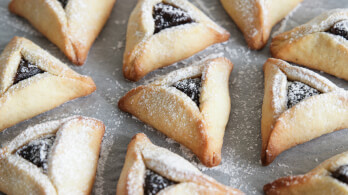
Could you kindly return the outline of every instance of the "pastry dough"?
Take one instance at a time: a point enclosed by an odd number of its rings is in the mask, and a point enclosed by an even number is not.
[[[186,0],[139,0],[129,19],[127,33],[126,46],[123,63],[123,73],[126,78],[133,81],[137,81],[153,70],[166,66],[189,57],[211,45],[217,43],[227,41],[230,36],[228,32],[216,24],[190,3]],[[154,17],[154,7],[160,4],[167,4],[167,8],[172,15],[179,11],[180,19],[190,19],[186,24],[170,26],[168,28],[168,22],[163,19],[166,28],[157,33]],[[174,11],[169,8],[176,9]]]
[[[10,11],[25,18],[36,28],[48,38],[52,42],[57,45],[74,64],[81,65],[85,62],[89,50],[105,23],[110,14],[116,0],[65,0],[66,5],[63,9],[62,3],[57,0],[12,0],[8,7]]]
[[[338,170],[343,168],[342,166],[348,166],[348,152],[343,153],[335,156],[327,160],[322,163],[317,167],[311,171],[304,175],[284,177],[277,180],[264,186],[264,191],[266,195],[307,195],[311,194],[316,195],[331,195],[348,194],[348,186],[346,182],[343,182],[339,179],[335,179],[337,178]],[[344,174],[345,179],[348,177]]]
[[[290,12],[303,0],[238,0],[221,0],[221,2],[227,12],[231,17],[239,28],[243,33],[249,47],[256,50],[263,48],[267,43],[273,26],[286,16]]]
[[[80,75],[39,47],[30,41],[24,38],[14,37],[6,47],[0,57],[0,131],[39,114],[54,108],[70,100],[87,95],[95,91],[96,87],[93,81],[90,77]],[[30,75],[31,77],[18,82],[18,73],[23,69],[19,66],[25,61],[29,67],[24,67],[24,74],[27,68],[34,67],[38,74]]]
[[[262,149],[261,158],[263,165],[268,165],[282,152],[292,147],[303,143],[325,134],[341,129],[348,128],[348,92],[341,89],[325,78],[313,72],[303,68],[292,66],[284,61],[276,59],[270,59],[264,64],[265,82],[265,89],[262,110],[261,132],[262,136]],[[307,95],[296,89],[299,93],[288,91],[287,87],[288,81],[286,80],[301,82],[303,87],[309,88],[320,92],[321,94],[305,98],[295,105],[290,108],[288,106],[294,98],[288,97],[290,93],[296,96]]]
[[[310,68],[320,70],[338,77],[348,80],[348,68],[347,64],[348,58],[348,40],[340,36],[328,32],[329,29],[338,22],[345,20],[348,20],[348,9],[336,9],[322,14],[305,24],[297,27],[290,31],[281,34],[273,38],[271,45],[271,50],[272,56],[278,58],[299,64],[306,66]]]
[[[92,189],[95,177],[101,142],[105,129],[104,124],[100,121],[90,118],[78,116],[68,118],[44,123],[28,128],[0,150],[3,154],[0,159],[0,191],[9,195],[16,194],[89,194]],[[46,163],[43,167],[36,166],[39,160]],[[44,140],[49,136],[51,141]],[[28,158],[36,160],[31,161]]]
[[[223,185],[208,176],[203,174],[198,169],[183,158],[173,153],[166,149],[153,145],[149,139],[147,138],[145,134],[136,134],[128,146],[125,163],[120,176],[117,187],[117,195],[125,195],[127,194],[140,195],[144,194],[147,183],[145,183],[145,173],[147,168],[154,172],[167,179],[172,180],[173,184],[169,186],[165,186],[162,190],[157,193],[158,195],[181,194],[209,194],[213,195],[234,194],[244,194],[240,191]]]
[[[157,80],[150,84],[138,87],[128,92],[125,96],[121,98],[118,105],[121,110],[132,114],[141,120],[148,124],[192,150],[199,158],[203,164],[210,167],[218,165],[221,160],[221,151],[224,133],[230,112],[230,102],[228,82],[233,65],[230,61],[224,58],[215,58],[217,59],[208,60],[198,65],[190,66],[173,72],[161,79]],[[201,78],[201,84],[199,101],[199,106],[187,95],[173,86],[176,83],[191,78]]]

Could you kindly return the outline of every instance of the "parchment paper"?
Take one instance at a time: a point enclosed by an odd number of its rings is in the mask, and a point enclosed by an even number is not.
[[[263,185],[283,176],[306,173],[324,160],[342,152],[348,150],[348,131],[344,130],[327,135],[293,148],[279,155],[275,161],[267,167],[261,166],[260,161],[261,140],[260,135],[261,108],[263,96],[263,79],[262,65],[270,55],[269,50],[269,45],[260,51],[252,51],[248,49],[242,34],[224,10],[218,0],[189,0],[215,21],[231,32],[231,39],[226,43],[215,45],[192,57],[176,64],[153,72],[137,83],[125,80],[122,73],[122,58],[124,50],[127,23],[130,13],[136,4],[136,0],[117,0],[110,18],[91,49],[86,64],[81,67],[73,66],[56,46],[51,43],[25,20],[10,13],[7,8],[9,0],[0,0],[0,49],[1,52],[13,36],[25,36],[70,66],[79,73],[92,76],[97,86],[97,91],[90,96],[72,101],[43,114],[9,128],[0,134],[0,145],[8,142],[29,126],[42,122],[78,114],[97,118],[103,121],[107,128],[103,142],[93,194],[115,194],[117,182],[124,162],[127,146],[132,136],[139,132],[143,132],[157,145],[162,146],[184,157],[196,165],[204,172],[224,184],[238,188],[248,194],[262,194]],[[224,139],[221,165],[210,169],[202,166],[193,154],[187,149],[131,116],[120,111],[117,106],[118,100],[129,90],[136,86],[147,82],[155,77],[210,56],[210,55],[219,56],[223,55],[231,60],[235,65],[230,80],[231,112]],[[298,25],[305,23],[322,12],[330,9],[348,7],[348,0],[305,0],[289,17],[273,28],[273,32],[289,30]],[[341,87],[348,88],[348,82],[326,74],[320,73]]]

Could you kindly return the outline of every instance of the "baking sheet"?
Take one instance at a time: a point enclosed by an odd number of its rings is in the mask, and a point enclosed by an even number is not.
[[[157,145],[165,147],[189,160],[197,166],[204,172],[224,184],[238,188],[248,194],[262,194],[263,185],[280,177],[289,175],[302,174],[310,170],[324,160],[342,152],[348,150],[348,130],[342,130],[319,138],[291,149],[283,153],[268,167],[261,166],[260,159],[261,142],[260,133],[261,109],[263,94],[263,78],[262,65],[269,56],[269,43],[262,51],[252,51],[248,49],[241,33],[226,13],[218,0],[189,0],[215,21],[231,32],[231,39],[226,43],[214,45],[190,58],[171,66],[153,72],[137,83],[125,80],[122,74],[122,57],[124,50],[127,21],[130,13],[136,4],[136,0],[118,0],[108,21],[90,51],[86,65],[78,67],[71,64],[55,45],[51,43],[30,25],[26,20],[9,13],[7,7],[10,0],[0,0],[0,50],[2,51],[13,36],[23,36],[33,41],[59,59],[68,64],[79,73],[92,76],[97,86],[97,91],[90,96],[71,101],[59,107],[10,128],[0,134],[0,144],[4,144],[12,139],[27,127],[42,122],[74,115],[83,115],[97,118],[103,121],[107,128],[103,142],[93,194],[115,194],[117,182],[123,165],[127,146],[130,140],[136,133],[143,132]],[[117,107],[118,100],[129,90],[158,76],[202,59],[222,55],[230,59],[235,65],[229,82],[232,107],[229,121],[225,133],[221,164],[213,168],[205,168],[189,150],[131,116],[120,111]],[[348,0],[306,0],[288,17],[272,29],[273,33],[291,29],[296,26],[304,23],[326,10],[348,7]],[[348,89],[348,82],[321,73],[339,86]]]

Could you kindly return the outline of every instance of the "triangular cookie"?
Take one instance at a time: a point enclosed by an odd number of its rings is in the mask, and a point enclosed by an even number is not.
[[[304,175],[292,176],[281,178],[275,181],[264,186],[264,191],[266,195],[285,195],[289,194],[296,195],[310,194],[317,195],[329,195],[348,194],[348,152],[344,152],[333,157],[325,161],[318,166],[314,169]]]
[[[93,81],[90,77],[80,75],[39,47],[30,41],[24,38],[14,37],[6,47],[0,57],[0,131],[17,123],[25,120],[56,107],[70,100],[87,95],[95,91],[96,87]]]
[[[9,194],[89,194],[92,189],[94,181],[102,138],[105,130],[105,126],[102,122],[95,119],[80,116],[76,116],[60,120],[47,122],[28,128],[0,150],[3,154],[0,158],[0,191]]]
[[[244,194],[240,191],[223,185],[219,183],[212,178],[202,173],[194,166],[183,158],[165,149],[152,144],[145,134],[137,134],[132,139],[132,140],[128,146],[125,162],[117,186],[117,195],[134,194],[156,194],[160,195],[179,194],[220,194]]]
[[[261,158],[263,165],[268,165],[282,152],[294,146],[308,141],[328,133],[341,129],[348,128],[348,92],[341,89],[325,78],[309,70],[291,65],[284,61],[270,58],[264,65],[265,83],[264,97],[262,109],[261,134],[262,134],[262,149]]]
[[[97,1],[93,0],[51,0],[47,1],[37,0],[12,0],[8,7],[10,11],[25,18],[52,42],[60,48],[64,53],[74,64],[81,65],[85,62],[89,50],[105,23],[110,14],[116,0],[101,0]]]
[[[124,111],[132,114],[141,120],[167,135],[192,150],[199,158],[203,164],[210,167],[218,165],[221,160],[221,151],[224,133],[230,112],[230,102],[228,82],[233,65],[230,61],[224,58],[215,58],[217,59],[208,60],[198,65],[190,66],[173,72],[167,75],[163,78],[155,81],[153,83],[135,88],[122,97],[119,102],[119,108]]]
[[[186,0],[139,0],[129,19],[127,32],[126,47],[124,55],[123,68],[124,75],[128,80],[137,81],[150,72],[154,70],[171,64],[189,57],[211,45],[217,43],[227,41],[229,37],[229,33],[211,20],[193,5]]]
[[[268,1],[260,0],[221,0],[221,2],[227,12],[231,17],[239,28],[243,33],[247,43],[250,48],[257,50],[262,48],[266,45],[270,35],[273,26],[286,16],[291,11],[303,0],[266,0]]]
[[[283,33],[277,36],[272,40],[271,49],[272,56],[278,58],[306,66],[310,68],[320,70],[338,77],[348,80],[348,68],[347,64],[348,58],[348,9],[336,9],[322,14],[305,24],[297,27],[292,30]]]

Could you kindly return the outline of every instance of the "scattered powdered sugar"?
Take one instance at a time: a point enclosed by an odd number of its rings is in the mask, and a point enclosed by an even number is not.
[[[215,19],[214,14],[212,14],[212,10],[216,9],[215,8],[214,6],[210,6],[208,7],[206,6],[206,2],[202,2],[202,0],[193,0],[193,3],[195,3],[199,6],[197,7],[200,8],[203,12],[209,16],[209,18],[214,19],[212,20],[216,21],[216,17]]]
[[[22,19],[18,17],[13,14],[11,14],[7,8],[4,8],[0,7],[0,14],[1,12],[0,19],[0,26],[4,26],[6,27],[7,25],[10,26],[18,31],[32,35],[41,37],[42,36],[41,33],[37,32],[27,21]]]
[[[99,157],[98,166],[96,176],[96,180],[94,186],[95,189],[94,190],[96,194],[104,194],[104,189],[103,187],[105,183],[103,177],[105,173],[105,166],[107,166],[107,160],[112,148],[112,146],[114,143],[114,136],[108,131],[112,131],[106,128]],[[115,130],[117,129],[113,129],[111,130]]]
[[[120,49],[124,47],[124,42],[122,41],[118,41],[117,45],[117,49]]]
[[[176,141],[168,137],[165,139],[167,143],[168,142],[170,144],[178,143]]]
[[[281,21],[279,26],[278,29],[273,32],[271,36],[272,38],[284,32],[285,32],[286,29],[289,28],[288,24],[292,17],[293,17],[294,13],[298,11],[298,9],[303,5],[300,3]],[[296,26],[291,26],[294,27]]]
[[[104,121],[107,127],[101,150],[94,190],[94,194],[115,194],[117,181],[123,165],[127,146],[132,136],[139,132],[145,132],[152,141],[161,143],[165,148],[169,148],[183,156],[199,169],[222,183],[242,190],[247,194],[262,194],[263,185],[280,177],[295,174],[302,174],[314,168],[313,164],[317,164],[326,158],[346,150],[344,144],[335,144],[325,142],[334,140],[340,143],[346,143],[344,135],[334,139],[320,139],[303,146],[296,147],[279,156],[274,163],[267,167],[262,167],[259,160],[261,145],[260,131],[261,111],[264,84],[262,66],[269,56],[268,47],[260,51],[252,51],[248,49],[240,32],[235,29],[232,20],[226,15],[219,1],[192,0],[206,14],[215,19],[221,14],[227,16],[215,22],[226,25],[232,36],[228,42],[214,45],[188,59],[184,60],[173,65],[153,72],[137,83],[126,81],[122,74],[122,56],[124,45],[124,39],[129,12],[133,9],[136,1],[122,5],[117,3],[112,14],[118,18],[111,18],[111,20],[93,46],[86,64],[82,68],[72,67],[79,72],[92,76],[98,88],[96,93],[88,97],[76,100],[20,124],[1,133],[1,144],[7,142],[29,124],[34,124],[53,119],[69,116],[76,113],[95,117]],[[222,162],[218,167],[208,168],[202,165],[191,151],[172,140],[153,128],[137,120],[133,120],[131,115],[121,112],[117,107],[118,100],[131,89],[144,83],[150,83],[154,77],[165,74],[171,71],[214,56],[218,57],[225,56],[233,62],[234,68],[229,83],[231,102],[231,114],[225,133],[222,151]],[[7,8],[4,6],[0,8],[0,20],[4,23],[0,26],[9,26],[27,34],[31,39],[41,35],[32,28],[28,22],[8,14]],[[294,27],[304,9],[308,19],[325,9],[328,3],[321,0],[305,3],[300,8],[299,14],[294,14],[286,23],[287,28]],[[343,81],[336,80],[343,86],[347,87]],[[300,23],[307,22],[301,18]],[[102,41],[103,37],[107,41]]]
[[[114,21],[115,24],[120,25],[121,24],[122,25],[126,24],[126,20],[121,20],[123,21],[117,20]]]
[[[183,156],[194,164],[198,164],[194,162],[198,161],[197,160],[197,157],[195,155],[191,150],[184,146],[185,145],[180,144],[180,149],[182,153]]]

